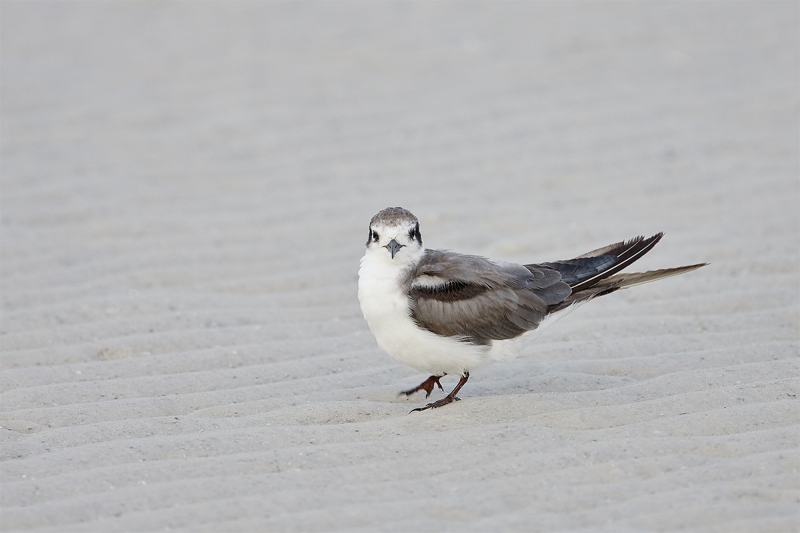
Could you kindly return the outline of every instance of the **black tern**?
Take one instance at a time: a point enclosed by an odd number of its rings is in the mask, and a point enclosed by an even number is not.
[[[640,237],[606,246],[571,259],[524,265],[490,260],[484,257],[424,248],[418,219],[406,209],[393,207],[382,210],[371,219],[365,254],[360,263],[358,296],[363,314],[381,349],[398,361],[431,376],[418,386],[400,393],[408,396],[421,390],[429,397],[435,385],[444,390],[439,379],[446,375],[459,375],[461,380],[446,397],[413,410],[418,411],[444,406],[459,399],[457,395],[473,371],[489,364],[509,358],[516,339],[540,327],[545,320],[589,300],[618,290],[695,270],[706,263],[635,273],[619,273],[652,249],[662,237],[662,232],[648,238]]]

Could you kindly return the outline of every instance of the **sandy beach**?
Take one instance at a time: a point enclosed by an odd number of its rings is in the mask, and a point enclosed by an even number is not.
[[[2,2],[0,6],[0,262],[2,309],[0,328],[0,531],[224,531],[797,532],[800,528],[800,110],[800,9],[796,2],[413,2]],[[425,398],[396,396],[426,378],[380,352],[361,314],[355,292],[370,217],[386,206],[404,206],[419,217],[425,245],[527,264],[568,258],[623,239],[665,231],[664,241],[636,265],[637,271],[709,261],[699,271],[616,293],[585,305],[522,346],[520,357],[475,373],[452,406],[409,415]]]

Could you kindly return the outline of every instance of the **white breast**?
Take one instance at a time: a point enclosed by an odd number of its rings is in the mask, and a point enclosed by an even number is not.
[[[472,371],[488,364],[498,358],[500,346],[476,346],[451,337],[443,337],[421,328],[411,319],[408,294],[401,290],[400,278],[403,270],[380,258],[371,256],[368,252],[361,261],[358,296],[363,314],[380,348],[399,362],[431,375],[459,375],[466,371]]]

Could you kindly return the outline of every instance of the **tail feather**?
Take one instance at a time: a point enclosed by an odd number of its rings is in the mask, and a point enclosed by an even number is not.
[[[647,271],[642,273],[621,273],[610,277],[603,280],[597,284],[599,286],[620,289],[626,288],[646,283],[692,271],[707,265],[707,262],[685,266],[663,269]]]
[[[686,266],[648,271],[641,273],[622,273],[603,280],[592,287],[575,292],[561,302],[548,307],[548,314],[558,311],[603,295],[609,294],[618,290],[658,280],[691,271],[707,265],[707,263],[700,263]]]
[[[640,236],[630,240],[617,243],[589,252],[572,260],[542,264],[563,272],[565,282],[571,277],[577,281],[569,283],[573,293],[561,302],[548,307],[548,313],[552,313],[599,296],[605,295],[618,290],[650,282],[691,271],[706,265],[708,263],[702,263],[672,268],[654,270],[638,273],[619,273],[640,258],[656,245],[663,236],[663,232],[646,239]],[[591,259],[609,258],[610,265],[601,271],[593,273],[588,267],[593,266],[595,262]],[[585,274],[577,278],[572,271],[577,264]],[[598,263],[598,271],[605,265]],[[588,260],[591,264],[584,265]]]

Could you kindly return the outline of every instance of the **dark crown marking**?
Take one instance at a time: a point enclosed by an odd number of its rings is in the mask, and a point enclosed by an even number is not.
[[[398,226],[406,224],[418,224],[417,218],[409,211],[401,207],[389,207],[376,214],[370,221],[370,226],[374,226],[380,224],[387,226]]]

